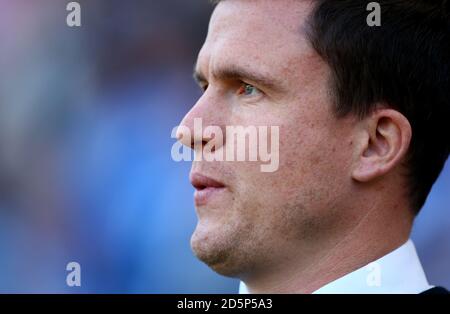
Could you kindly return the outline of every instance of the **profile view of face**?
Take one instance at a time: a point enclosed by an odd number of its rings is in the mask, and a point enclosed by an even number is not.
[[[246,161],[193,161],[191,179],[196,188],[195,201],[198,223],[191,239],[191,246],[197,257],[222,275],[250,278],[260,272],[275,271],[279,268],[289,269],[294,261],[298,262],[300,255],[307,259],[310,245],[318,246],[323,241],[332,241],[335,229],[347,223],[349,213],[340,214],[352,192],[351,168],[354,121],[352,117],[336,118],[329,83],[329,67],[312,48],[305,35],[305,23],[314,6],[314,1],[300,1],[296,0],[276,1],[265,0],[257,1],[227,0],[218,4],[211,18],[208,35],[198,57],[196,68],[196,76],[204,93],[184,118],[180,125],[194,130],[194,119],[201,118],[204,126],[279,126],[279,170],[269,173],[262,172],[258,162]],[[193,148],[194,141],[206,145],[211,139],[203,137],[182,143]],[[216,151],[228,149],[226,145],[221,145]]]

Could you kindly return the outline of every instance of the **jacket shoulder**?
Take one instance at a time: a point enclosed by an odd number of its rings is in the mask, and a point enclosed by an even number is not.
[[[421,293],[419,294],[426,295],[446,295],[450,294],[450,292],[446,289],[442,287],[434,287]]]

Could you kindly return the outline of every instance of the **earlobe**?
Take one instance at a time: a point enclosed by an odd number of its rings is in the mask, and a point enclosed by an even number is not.
[[[355,151],[356,159],[352,174],[353,179],[360,182],[367,182],[384,175],[389,172],[402,162],[408,150],[411,139],[412,133],[410,124],[406,117],[397,111],[390,109],[379,109],[365,119],[361,121],[361,126],[357,138],[359,145],[355,146],[356,152]]]

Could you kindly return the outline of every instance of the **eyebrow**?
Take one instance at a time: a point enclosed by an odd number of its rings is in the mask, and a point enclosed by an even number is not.
[[[218,69],[213,75],[217,79],[232,81],[230,80],[239,80],[254,84],[271,89],[280,89],[280,83],[273,79],[268,77],[245,68],[234,65]],[[205,75],[199,70],[195,66],[193,77],[195,81],[199,84],[203,83],[208,82]]]

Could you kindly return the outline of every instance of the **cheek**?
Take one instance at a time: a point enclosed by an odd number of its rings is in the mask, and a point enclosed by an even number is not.
[[[272,173],[261,172],[260,163],[250,162],[235,162],[230,165],[236,177],[235,202],[245,202],[247,206],[260,207],[268,206],[275,207],[288,203],[292,203],[304,197],[307,203],[311,195],[318,194],[324,195],[341,184],[338,179],[345,176],[345,156],[340,145],[342,133],[341,128],[328,111],[301,111],[293,110],[274,113],[258,114],[257,117],[266,117],[267,121],[257,121],[256,125],[279,126],[279,165],[278,170]],[[252,114],[254,123],[256,114]]]
[[[323,127],[317,123],[316,127],[311,126],[298,131],[299,136],[295,135],[291,136],[287,135],[281,146],[281,153],[280,174],[288,186],[286,189],[291,200],[299,197],[303,199],[307,205],[316,206],[328,206],[335,201],[337,196],[342,194],[351,182],[349,171],[351,159],[351,152],[344,144],[347,136],[344,130],[338,127]]]
[[[272,173],[262,173],[257,165],[238,165],[242,168],[240,181],[243,185],[240,190],[244,192],[242,197],[259,203],[263,206],[279,207],[285,204],[303,201],[309,204],[311,197],[315,200],[323,199],[341,184],[340,178],[345,177],[345,168],[342,164],[343,157],[334,140],[330,139],[331,134],[325,129],[320,129],[311,127],[300,129],[297,126],[295,130],[290,129],[280,130],[280,140],[279,169]]]

